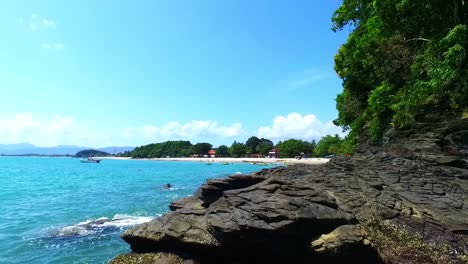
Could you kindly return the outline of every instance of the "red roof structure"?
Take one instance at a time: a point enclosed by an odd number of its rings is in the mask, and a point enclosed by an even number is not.
[[[215,155],[216,153],[216,151],[215,150],[211,150],[207,153],[210,155]]]

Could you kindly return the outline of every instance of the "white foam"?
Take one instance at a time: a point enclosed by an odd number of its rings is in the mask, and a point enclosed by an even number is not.
[[[101,226],[127,227],[144,223],[151,221],[154,217],[134,216],[122,214],[116,214],[112,219],[111,221],[103,223]]]
[[[74,225],[68,226],[61,228],[56,232],[55,236],[85,236],[94,234],[99,232],[106,228],[112,227],[115,228],[123,228],[140,224],[151,221],[155,217],[139,216],[134,216],[122,214],[117,214],[111,219],[104,217],[93,219],[89,219],[83,222],[78,223]]]
[[[86,228],[76,225],[71,225],[73,226],[67,226],[60,229],[58,231],[55,235],[56,236],[85,236],[93,233],[95,232],[91,230],[87,230]]]

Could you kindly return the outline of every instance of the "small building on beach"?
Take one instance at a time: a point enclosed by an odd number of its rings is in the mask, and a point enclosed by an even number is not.
[[[268,154],[269,158],[278,158],[278,148],[273,148],[275,149],[270,150]]]
[[[212,149],[208,152],[208,153],[211,158],[214,158],[216,154],[216,151]]]

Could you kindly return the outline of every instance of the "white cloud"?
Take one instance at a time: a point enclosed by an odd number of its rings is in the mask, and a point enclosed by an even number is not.
[[[246,133],[243,128],[241,123],[235,123],[228,126],[221,126],[216,122],[208,120],[195,120],[185,123],[181,123],[177,121],[170,122],[161,126],[148,125],[139,127],[130,127],[124,130],[124,138],[143,137],[148,140],[157,141],[161,141],[173,139],[205,139],[214,137],[217,138],[232,138],[245,135]]]
[[[257,136],[267,138],[274,140],[283,140],[292,138],[306,140],[318,139],[328,134],[338,134],[343,136],[342,129],[334,125],[332,121],[324,122],[320,121],[315,115],[311,114],[303,116],[297,113],[292,113],[285,117],[280,115],[275,118],[271,126],[263,126],[258,129]]]
[[[209,120],[195,120],[184,123],[175,121],[160,125],[149,125],[129,127],[120,132],[115,128],[109,131],[98,130],[78,121],[72,117],[59,115],[46,117],[39,117],[29,113],[23,113],[13,116],[5,117],[0,116],[0,143],[10,143],[29,142],[41,146],[70,145],[78,145],[94,147],[99,147],[113,145],[130,145],[147,144],[153,142],[160,142],[168,140],[190,140],[194,142],[205,141],[215,143],[228,144],[234,140],[244,141],[248,136],[255,135],[255,131],[247,131],[240,122],[226,125],[222,125],[217,122]],[[271,125],[259,127],[256,131],[257,136],[271,139],[275,141],[293,138],[307,140],[318,139],[327,134],[343,134],[341,129],[333,125],[331,121],[322,122],[314,115],[301,115],[297,113],[292,113],[286,116],[277,116]]]
[[[57,115],[50,118],[38,118],[29,113],[18,114],[11,118],[0,118],[0,135],[1,143],[10,143],[29,142],[41,146],[52,146],[66,144],[70,144],[90,146],[102,146],[109,144],[109,139],[107,135],[100,133],[96,133],[88,128],[83,124],[76,122],[74,118]]]
[[[44,28],[49,28],[54,29],[56,28],[56,24],[55,21],[47,19],[43,18],[45,19],[42,19],[42,24]]]
[[[30,30],[40,32],[38,31],[45,30],[54,29],[57,27],[57,23],[54,20],[42,17],[38,15],[33,13],[29,18],[29,21],[26,21]],[[62,50],[66,47],[63,43],[59,42],[46,42],[42,44],[42,48],[46,49],[55,50]],[[24,19],[20,18],[20,23],[23,24],[23,20]],[[37,33],[39,37],[41,34]]]
[[[65,47],[63,43],[44,43],[43,42],[42,47],[45,49],[62,50],[65,48]]]
[[[30,17],[28,22],[28,26],[30,30],[35,31],[41,29],[45,30],[50,29],[55,29],[57,25],[57,24],[54,20],[46,18],[41,17],[38,15],[33,13]],[[20,21],[21,21],[22,24],[22,18]]]

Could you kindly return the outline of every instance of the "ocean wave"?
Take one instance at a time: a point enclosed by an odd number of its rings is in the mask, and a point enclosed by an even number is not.
[[[117,214],[111,219],[104,217],[93,219],[89,219],[83,222],[78,223],[73,225],[67,226],[60,228],[54,232],[54,237],[64,237],[83,236],[87,236],[96,234],[100,233],[116,231],[124,228],[151,221],[155,217],[139,216],[134,216],[123,214]]]

